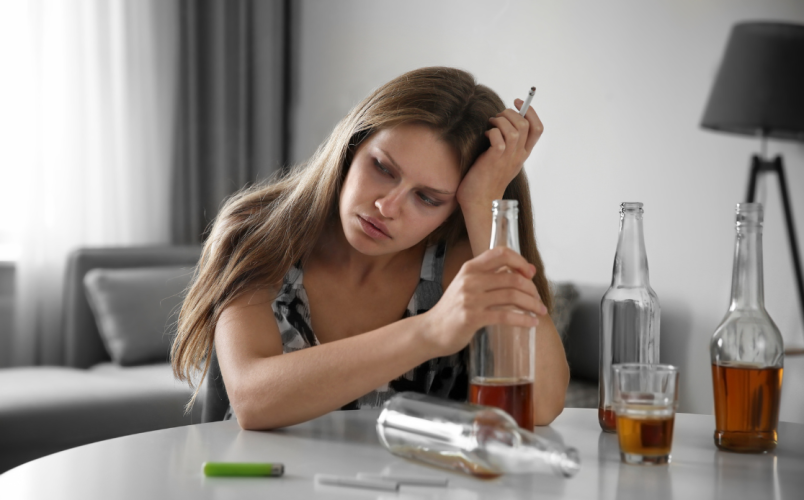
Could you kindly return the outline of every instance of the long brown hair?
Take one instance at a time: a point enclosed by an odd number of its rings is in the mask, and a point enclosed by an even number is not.
[[[204,363],[200,381],[205,377],[210,363],[216,325],[221,312],[237,297],[246,290],[264,286],[277,286],[291,266],[309,255],[326,224],[337,215],[340,190],[356,149],[362,141],[377,131],[406,123],[419,123],[429,127],[457,152],[462,179],[480,154],[491,146],[484,133],[490,127],[489,118],[506,109],[503,102],[492,90],[476,83],[472,74],[452,68],[431,67],[411,71],[378,88],[354,108],[335,128],[329,137],[306,163],[298,165],[268,183],[243,189],[227,201],[216,218],[206,242],[191,285],[179,314],[177,336],[172,346],[171,359],[175,376],[194,385],[193,376]],[[504,198],[518,200],[520,209],[519,223],[521,254],[538,269],[534,281],[545,305],[552,310],[552,301],[541,258],[536,246],[531,203],[527,180],[523,169],[505,189]],[[431,242],[444,240],[449,245],[467,237],[465,225],[459,208],[427,238]],[[197,388],[187,407],[192,407],[198,392]]]

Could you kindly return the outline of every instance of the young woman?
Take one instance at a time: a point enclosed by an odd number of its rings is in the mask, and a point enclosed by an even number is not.
[[[243,429],[268,429],[300,423],[337,409],[377,407],[396,392],[412,390],[465,401],[468,389],[466,349],[474,333],[488,323],[537,327],[534,413],[537,424],[549,424],[562,410],[569,375],[563,346],[548,313],[552,301],[535,241],[528,184],[522,166],[544,129],[536,113],[529,108],[524,118],[514,109],[506,109],[499,97],[462,70],[434,67],[410,71],[379,88],[352,110],[310,160],[274,182],[242,191],[227,201],[214,223],[179,318],[178,334],[171,355],[176,377],[192,382],[199,371],[205,376],[214,346],[233,411]],[[493,199],[519,200],[521,256],[508,249],[489,250]],[[537,317],[505,311],[506,304],[535,313]],[[514,273],[495,272],[507,265]]]

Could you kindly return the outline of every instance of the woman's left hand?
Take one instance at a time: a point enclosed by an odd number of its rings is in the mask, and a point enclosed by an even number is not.
[[[491,144],[490,148],[479,156],[469,170],[459,186],[457,193],[457,200],[462,207],[467,208],[467,204],[479,205],[487,209],[493,200],[502,198],[505,189],[521,169],[543,131],[543,125],[534,109],[530,106],[524,118],[516,110],[509,108],[489,119],[493,127],[485,133]],[[516,98],[515,104],[519,109],[524,102]]]

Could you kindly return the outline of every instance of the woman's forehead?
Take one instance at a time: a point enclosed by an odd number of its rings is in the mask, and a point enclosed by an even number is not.
[[[447,143],[441,139],[438,133],[428,126],[419,124],[406,124],[384,129],[371,135],[365,143],[374,153],[378,152],[384,155],[400,169],[406,173],[415,171],[420,174],[443,177],[459,177],[459,162],[457,152]]]

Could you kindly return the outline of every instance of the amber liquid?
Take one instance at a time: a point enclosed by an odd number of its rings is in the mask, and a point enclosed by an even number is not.
[[[393,453],[404,457],[422,461],[435,466],[459,471],[464,473],[469,474],[481,479],[494,479],[502,475],[500,472],[492,470],[468,458],[460,452],[437,451],[405,446],[400,446],[389,450]]]
[[[598,415],[600,426],[605,432],[616,433],[616,418],[614,410],[610,407],[604,408],[599,406],[598,411]]]
[[[666,456],[670,454],[674,427],[674,415],[657,417],[649,416],[635,416],[621,413],[617,418],[617,431],[621,452],[643,456]]]
[[[712,365],[716,426],[714,440],[717,447],[724,450],[753,453],[770,451],[776,448],[780,400],[783,372],[783,368],[755,368],[750,365],[729,364]]]
[[[470,402],[476,404],[497,407],[511,415],[520,427],[532,431],[534,427],[533,394],[533,382],[503,378],[501,379],[486,379],[481,382],[473,381],[470,385]]]

